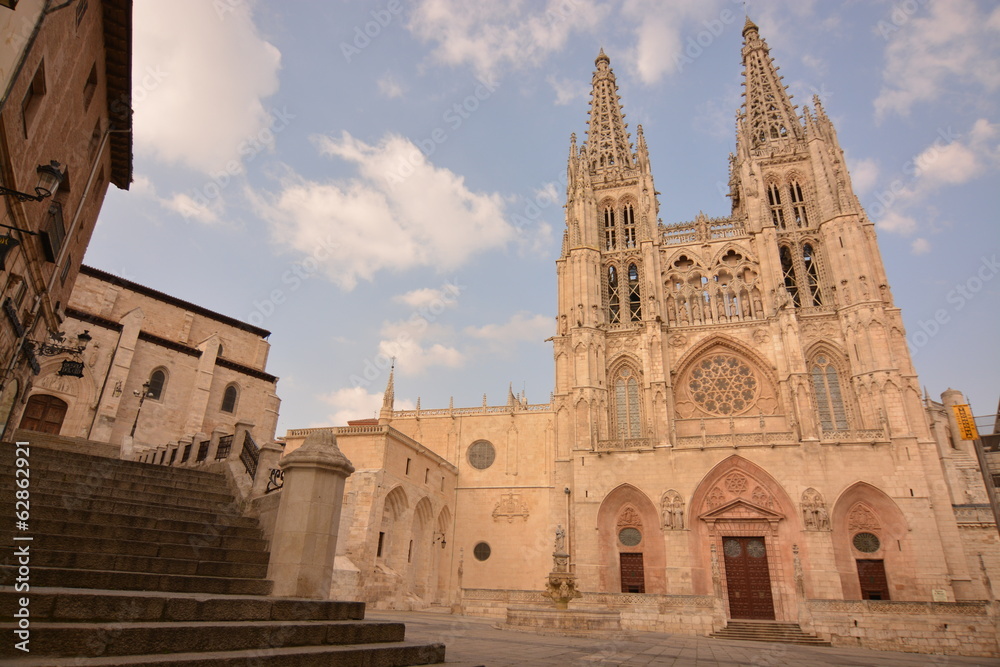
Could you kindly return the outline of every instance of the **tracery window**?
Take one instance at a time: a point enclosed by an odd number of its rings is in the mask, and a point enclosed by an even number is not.
[[[604,208],[604,220],[605,240],[606,250],[612,250],[616,248],[615,210],[609,205]]]
[[[636,233],[634,217],[634,210],[632,204],[628,203],[623,207],[623,219],[625,248],[634,248],[636,245]]]
[[[808,222],[805,203],[800,185],[797,181],[792,181],[789,186],[789,191],[796,227],[802,228],[808,226]]]
[[[612,382],[613,390],[613,416],[615,424],[615,435],[619,439],[641,438],[641,417],[639,383],[634,370],[629,365],[623,365],[616,372]]]
[[[811,244],[807,243],[803,245],[803,260],[806,276],[806,281],[808,288],[808,295],[813,306],[822,306],[822,299],[820,289],[816,257]]]
[[[639,276],[637,268],[635,264],[630,264],[628,268],[628,290],[630,319],[633,323],[641,320],[641,304],[639,284]]]
[[[608,274],[608,311],[609,323],[614,324],[620,323],[620,305],[619,286],[616,267],[612,265],[607,268]]]
[[[165,388],[166,378],[166,374],[164,370],[160,369],[156,369],[151,373],[148,383],[147,398],[155,400],[162,400]]]
[[[709,413],[724,416],[734,415],[743,412],[755,403],[760,389],[760,383],[755,374],[748,364],[734,356],[720,353],[711,355],[701,360],[690,372],[688,383],[688,390],[693,401],[701,408]]]
[[[768,201],[771,213],[772,222],[778,229],[783,230],[786,228],[784,213],[782,207],[780,189],[776,183],[772,183],[767,186]]]
[[[838,430],[846,430],[848,426],[847,417],[837,370],[826,354],[819,354],[811,366],[811,375],[822,429],[827,431]]]
[[[779,255],[783,279],[785,288],[792,300],[795,307],[800,307],[800,302],[799,293],[796,279],[793,259],[791,251],[788,246],[780,246],[779,251]]]

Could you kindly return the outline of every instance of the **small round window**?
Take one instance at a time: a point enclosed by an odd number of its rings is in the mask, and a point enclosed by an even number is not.
[[[874,534],[867,532],[856,533],[853,539],[853,544],[856,549],[863,553],[874,553],[878,551],[881,546],[879,538]]]
[[[496,455],[495,449],[491,443],[485,440],[481,440],[473,443],[469,448],[468,453],[468,458],[470,465],[479,470],[484,470],[490,467],[494,463]]]
[[[631,527],[627,527],[620,530],[618,537],[622,545],[630,547],[637,546],[641,541],[642,537],[641,533],[638,529]]]
[[[491,548],[486,542],[481,542],[476,544],[473,550],[473,554],[476,559],[480,561],[485,561],[491,556]]]

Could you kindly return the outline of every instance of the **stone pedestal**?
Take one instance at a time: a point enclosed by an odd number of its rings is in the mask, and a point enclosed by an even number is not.
[[[271,547],[268,576],[274,583],[272,595],[329,599],[333,573],[337,539],[346,477],[354,472],[354,467],[340,451],[332,431],[326,430],[309,434],[302,446],[278,462],[285,474]]]
[[[552,634],[587,637],[614,636],[622,636],[623,632],[621,627],[620,612],[612,610],[592,609],[577,609],[569,610],[538,606],[512,606],[507,608],[506,621],[496,626],[503,629],[532,632],[543,634]]]

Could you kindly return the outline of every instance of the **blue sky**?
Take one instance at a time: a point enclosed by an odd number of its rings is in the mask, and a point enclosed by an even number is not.
[[[396,356],[396,407],[464,406],[505,403],[508,385],[534,403],[547,401],[553,388],[552,347],[543,340],[554,333],[555,268],[563,227],[564,180],[570,133],[584,141],[593,61],[602,46],[611,58],[630,132],[644,125],[664,224],[727,214],[727,156],[734,147],[734,115],[740,103],[743,4],[726,0],[562,0],[497,3],[454,0],[320,1],[136,0],[134,42],[135,175],[131,192],[110,191],[85,263],[271,330],[269,371],[281,377],[279,436],[288,428],[333,424],[375,415],[387,377],[386,359]],[[791,0],[748,4],[798,105],[819,94],[838,131],[860,199],[877,225],[880,246],[922,383],[937,397],[948,386],[965,391],[978,415],[993,412],[998,400],[1000,306],[1000,187],[1000,7],[989,1],[826,2]]]

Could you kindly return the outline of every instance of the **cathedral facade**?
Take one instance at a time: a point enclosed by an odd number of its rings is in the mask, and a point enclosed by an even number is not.
[[[359,469],[349,480],[336,570],[351,583],[338,591],[378,604],[459,604],[466,612],[500,615],[508,603],[541,601],[557,533],[584,596],[577,603],[622,609],[623,624],[637,629],[708,632],[735,618],[801,622],[823,636],[869,636],[848,626],[883,629],[909,614],[924,614],[911,627],[941,628],[954,613],[996,646],[995,594],[989,579],[1000,578],[1000,552],[995,525],[981,510],[986,500],[981,477],[955,471],[976,466],[940,407],[929,411],[911,360],[899,309],[894,304],[872,224],[855,195],[838,137],[818,98],[800,111],[793,105],[758,29],[749,19],[744,29],[745,102],[738,116],[735,154],[729,155],[731,215],[663,225],[642,126],[629,134],[609,58],[602,51],[596,61],[586,141],[570,143],[565,230],[557,266],[558,304],[554,338],[555,390],[549,404],[530,405],[512,393],[504,406],[393,411],[391,384],[380,418],[337,429],[339,446]],[[309,431],[289,431],[287,449],[293,449]],[[385,586],[389,575],[403,585]]]

